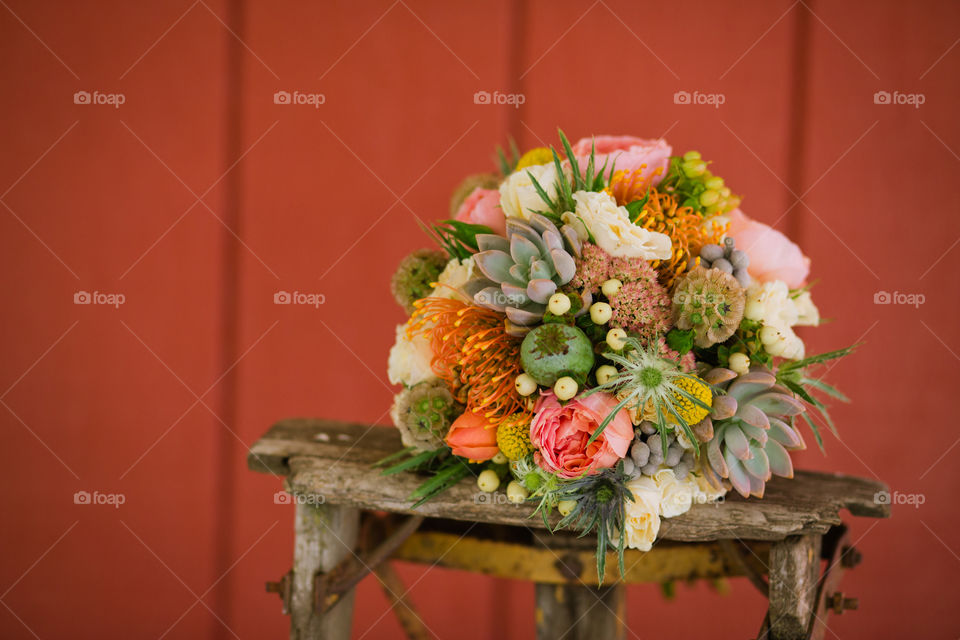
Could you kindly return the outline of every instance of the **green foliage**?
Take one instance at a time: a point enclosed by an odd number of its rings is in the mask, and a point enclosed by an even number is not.
[[[450,257],[461,260],[471,257],[478,249],[476,236],[480,234],[494,234],[493,230],[483,225],[470,224],[450,219],[441,221],[428,228],[421,224],[424,229]]]
[[[575,210],[574,193],[578,191],[602,191],[613,176],[615,162],[607,172],[606,163],[598,169],[595,165],[595,147],[591,146],[591,151],[586,168],[582,171],[570,144],[563,131],[558,129],[558,133],[567,159],[571,167],[571,179],[568,179],[563,169],[561,157],[553,147],[550,147],[557,175],[556,198],[551,198],[544,187],[529,170],[528,174],[536,191],[548,208],[538,212],[557,222],[563,213]]]
[[[506,176],[513,173],[522,156],[514,139],[510,137],[509,142],[510,157],[509,158],[502,148],[498,146],[496,149],[496,163],[502,175]]]
[[[682,356],[686,354],[693,348],[694,342],[695,331],[691,329],[687,330],[683,330],[676,328],[672,328],[666,335],[666,342],[669,348],[677,352]]]
[[[810,376],[807,372],[808,368],[841,358],[853,352],[858,345],[851,345],[850,347],[819,354],[795,361],[783,362],[775,373],[777,382],[791,391],[815,409],[819,417],[835,435],[839,434],[824,402],[813,393],[816,392],[842,402],[849,402],[848,398],[841,392],[821,379]],[[819,424],[805,411],[801,416],[813,433],[819,447],[824,452],[824,447]]]
[[[449,448],[444,447],[431,451],[420,451],[411,447],[390,455],[374,464],[373,467],[382,467],[397,460],[402,460],[385,468],[380,474],[387,476],[407,471],[424,473],[431,476],[408,496],[413,508],[420,506],[458,483],[465,477],[479,474],[480,465],[473,465],[454,455]]]

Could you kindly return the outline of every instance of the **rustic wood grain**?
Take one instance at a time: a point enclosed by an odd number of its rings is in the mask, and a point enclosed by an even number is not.
[[[294,559],[291,596],[291,640],[311,640],[317,638],[328,638],[332,640],[347,640],[350,636],[353,610],[354,590],[347,593],[326,613],[321,615],[317,613],[314,590],[314,578],[317,573],[329,571],[345,558],[351,555],[356,539],[359,520],[359,511],[342,506],[298,503],[296,509]]]
[[[277,423],[251,449],[247,461],[252,470],[287,476],[287,485],[293,493],[322,495],[328,503],[402,513],[417,513],[424,516],[545,528],[540,516],[532,517],[533,506],[508,503],[501,494],[482,494],[470,478],[415,510],[406,498],[425,478],[407,472],[384,478],[371,464],[401,448],[398,431],[391,428],[309,419],[293,419]],[[853,515],[869,517],[889,517],[889,505],[875,502],[874,494],[887,488],[880,482],[845,475],[797,471],[794,479],[773,478],[763,500],[745,499],[731,492],[723,504],[695,505],[687,514],[663,520],[660,539],[683,541],[705,541],[722,539],[779,540],[791,535],[826,532],[830,527],[840,523],[840,511],[847,508]]]
[[[822,537],[818,535],[789,536],[774,544],[770,550],[769,615],[769,640],[803,640],[808,638],[809,623],[815,609],[816,586],[820,574]]]

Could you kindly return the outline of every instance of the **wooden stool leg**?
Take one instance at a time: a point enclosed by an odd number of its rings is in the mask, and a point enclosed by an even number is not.
[[[769,626],[768,635],[771,640],[806,640],[809,634],[810,624],[814,611],[820,567],[822,539],[820,535],[803,535],[789,537],[772,545],[770,556],[769,583]]]
[[[337,604],[324,616],[317,615],[314,597],[314,582],[317,571],[330,571],[343,559],[351,555],[356,542],[359,520],[359,510],[331,505],[298,504],[296,506],[294,557],[290,608],[291,620],[290,640],[345,640],[350,637],[354,592],[346,593]]]
[[[535,587],[536,614],[536,627],[538,640],[623,640],[625,636],[626,598],[625,587],[621,584],[596,588],[577,585],[538,584]]]

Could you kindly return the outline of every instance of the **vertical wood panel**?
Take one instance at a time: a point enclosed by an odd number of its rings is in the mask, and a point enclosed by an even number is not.
[[[223,171],[224,130],[221,126],[225,30],[207,8],[176,2],[150,3],[9,2],[0,8],[3,95],[0,104],[5,145],[0,161],[0,193],[12,212],[0,206],[0,261],[5,275],[0,284],[5,303],[0,323],[4,345],[0,387],[14,387],[2,398],[23,422],[0,406],[0,422],[5,436],[3,473],[4,521],[0,541],[7,554],[0,572],[0,592],[9,608],[0,608],[0,637],[159,637],[211,637],[219,623],[190,593],[202,594],[219,575],[213,562],[216,444],[224,427],[196,400],[219,376],[221,226],[204,206],[189,207]],[[126,301],[120,308],[72,304],[76,290],[124,294]],[[127,100],[121,107],[73,103],[75,91],[122,93]],[[75,491],[124,494],[121,507],[73,504]],[[222,192],[214,190],[203,200],[214,212],[222,213]],[[212,407],[219,407],[216,387],[203,400]]]

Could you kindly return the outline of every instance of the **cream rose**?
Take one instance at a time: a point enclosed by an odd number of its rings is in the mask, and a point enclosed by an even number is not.
[[[659,470],[652,478],[661,493],[659,512],[662,517],[673,517],[683,514],[691,508],[693,496],[693,489],[690,483],[686,481],[679,481],[671,468]]]
[[[646,552],[651,549],[659,531],[661,522],[659,512],[662,493],[652,478],[641,476],[626,483],[627,487],[633,495],[633,501],[626,500],[624,526],[626,546]]]
[[[612,196],[604,192],[577,191],[572,195],[576,203],[575,214],[592,234],[598,246],[614,257],[641,258],[647,260],[671,258],[671,240],[667,235],[647,230],[632,223],[626,208],[618,206]]]
[[[807,324],[817,324],[819,320],[819,313],[806,291],[795,299],[791,297],[787,284],[781,281],[768,281],[763,283],[754,282],[747,288],[744,315],[748,319],[761,322],[762,326],[760,337],[765,349],[769,354],[795,360],[804,358],[805,346],[802,340],[793,331],[792,327]]]
[[[528,220],[533,212],[546,210],[548,206],[538,193],[530,176],[534,177],[551,199],[556,199],[557,173],[554,163],[540,165],[533,165],[510,174],[499,187],[500,193],[500,205],[507,218],[513,217]]]
[[[798,315],[796,326],[817,326],[820,322],[820,318],[819,311],[812,301],[811,295],[809,291],[804,291],[793,299]]]
[[[436,286],[430,296],[435,297],[454,299],[466,299],[460,292],[461,287],[474,276],[474,264],[472,256],[462,261],[456,258],[451,259],[438,277]]]
[[[399,325],[396,330],[396,341],[390,352],[388,362],[388,377],[391,384],[402,384],[409,387],[435,377],[431,367],[433,355],[428,338],[418,333],[412,338],[407,337],[406,325]]]

